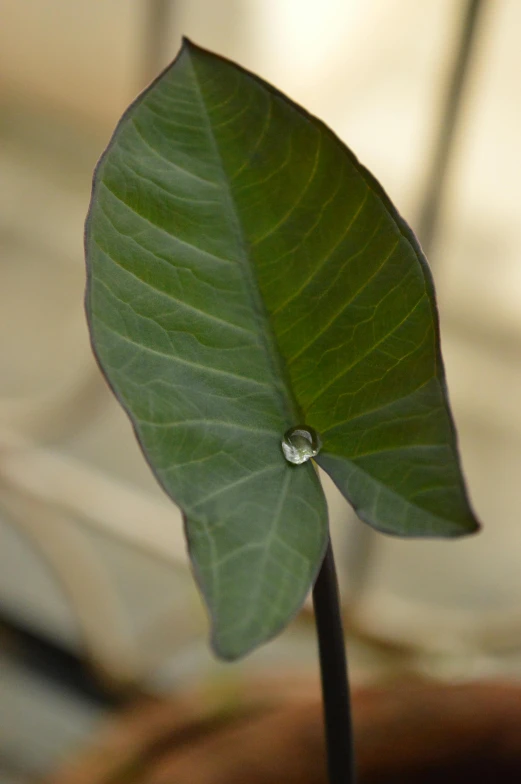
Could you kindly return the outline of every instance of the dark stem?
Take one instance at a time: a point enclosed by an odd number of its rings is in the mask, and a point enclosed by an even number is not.
[[[324,560],[313,590],[313,598],[318,640],[325,724],[329,780],[329,784],[355,784],[355,773],[352,725],[345,645],[340,606],[337,579],[331,541],[329,540]]]
[[[456,130],[460,116],[471,63],[471,57],[476,44],[479,17],[485,4],[483,0],[467,0],[463,16],[452,69],[448,79],[447,91],[441,112],[434,150],[422,208],[417,225],[417,232],[425,254],[429,256],[437,229],[442,199],[453,149]]]

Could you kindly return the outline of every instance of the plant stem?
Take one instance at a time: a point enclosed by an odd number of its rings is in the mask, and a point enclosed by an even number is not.
[[[319,649],[326,738],[329,780],[330,784],[355,784],[355,773],[352,725],[345,645],[340,608],[338,586],[331,540],[329,540],[325,556],[313,590],[313,597]]]

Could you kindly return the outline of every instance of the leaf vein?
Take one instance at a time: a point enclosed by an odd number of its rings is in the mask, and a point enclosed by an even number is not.
[[[314,160],[310,175],[298,199],[294,201],[291,207],[277,223],[273,226],[264,234],[252,240],[251,245],[254,246],[258,245],[281,228],[286,223],[302,202],[314,179],[317,171],[320,157],[322,138],[320,134],[317,135],[317,143]]]
[[[176,243],[187,247],[218,262],[230,265],[235,265],[235,261],[217,255],[205,250],[194,244],[182,239],[158,224],[153,222],[150,218],[144,215],[119,196],[111,189],[110,189],[103,179],[99,182],[112,197],[130,211],[152,227],[157,231],[165,235]]]
[[[217,187],[216,183],[208,179],[194,173],[171,160],[164,155],[147,140],[140,130],[134,118],[130,119],[136,132],[142,142],[161,162],[166,164],[190,178],[205,184]]]
[[[411,309],[407,313],[390,331],[385,334],[363,354],[357,357],[356,360],[329,381],[320,391],[307,405],[310,407],[335,383],[371,354],[395,332],[407,321],[425,297],[427,293],[424,291]]]
[[[257,471],[251,472],[237,480],[219,488],[215,491],[203,498],[198,500],[197,502],[190,507],[189,512],[194,510],[206,504],[208,501],[228,492],[258,476],[280,470],[280,466],[271,465]]]
[[[251,335],[257,337],[255,332],[227,321],[200,309],[175,297],[170,293],[153,285],[150,281],[146,281],[135,272],[127,268],[105,249],[96,238],[94,242],[110,261],[129,275],[136,279],[142,285],[174,302],[182,308],[190,311],[207,320],[213,321],[221,325],[239,332]],[[153,254],[159,261],[163,260]]]
[[[293,364],[295,360],[308,350],[318,339],[328,331],[333,324],[347,309],[363,292],[375,277],[380,273],[392,256],[399,245],[400,240],[398,240],[388,255],[369,277],[353,295],[348,302],[343,304],[341,308],[335,312],[328,322],[317,332],[313,335],[312,339],[299,350],[294,356],[290,358],[288,364]]]
[[[174,363],[182,364],[207,373],[230,378],[245,383],[265,388],[272,389],[269,384],[250,378],[206,365],[202,365],[180,357],[168,353],[139,342],[132,338],[121,333],[98,316],[98,321],[110,332],[120,339],[131,344],[144,351],[164,358]]]

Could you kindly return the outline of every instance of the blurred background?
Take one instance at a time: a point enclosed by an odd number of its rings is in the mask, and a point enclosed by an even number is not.
[[[517,188],[521,178],[520,3],[515,0],[182,0],[2,0],[0,16],[0,784],[18,784],[48,776],[90,743],[105,720],[134,694],[167,695],[181,685],[219,682],[297,664],[316,671],[314,630],[306,615],[281,637],[233,669],[216,664],[208,650],[206,620],[187,565],[180,515],[158,488],[137,448],[129,423],[107,389],[91,356],[83,309],[84,270],[82,235],[93,168],[125,106],[175,55],[183,35],[252,69],[327,122],[376,176],[424,243],[437,284],[447,376],[471,498],[484,527],[479,537],[457,542],[410,542],[370,533],[327,484],[351,651],[352,680],[362,684],[402,669],[450,683],[471,678],[521,678],[521,203]]]

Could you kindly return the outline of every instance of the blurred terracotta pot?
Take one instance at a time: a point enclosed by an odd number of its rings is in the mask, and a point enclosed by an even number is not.
[[[241,784],[326,784],[321,701],[317,684],[305,679],[277,680],[249,683],[231,697],[194,692],[163,701],[141,701],[111,720],[111,724],[93,744],[92,748],[66,766],[48,784]],[[396,682],[385,687],[357,690],[353,697],[357,762],[360,784],[420,784],[460,782],[521,782],[521,684],[490,682],[448,686],[413,679]]]

